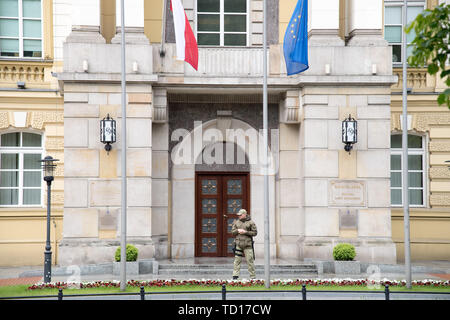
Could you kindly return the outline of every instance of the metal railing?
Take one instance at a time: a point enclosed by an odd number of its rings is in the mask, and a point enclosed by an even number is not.
[[[64,295],[63,289],[59,289],[57,295],[27,296],[5,297],[0,297],[0,300],[29,299],[56,298],[61,301],[66,297],[76,297],[83,298],[81,297],[108,296],[139,296],[141,300],[146,300],[146,296],[157,295],[163,295],[170,294],[174,295],[181,294],[214,294],[216,293],[221,294],[221,300],[227,300],[227,293],[301,293],[301,300],[307,300],[307,293],[318,293],[363,294],[384,294],[385,298],[384,300],[389,301],[391,298],[391,294],[424,294],[445,295],[449,295],[450,300],[450,292],[405,291],[391,291],[388,285],[385,285],[384,291],[359,291],[319,290],[307,290],[306,285],[302,285],[302,290],[231,290],[227,291],[225,283],[220,290],[202,291],[186,291],[146,292],[144,286],[141,286],[139,292],[127,293],[104,293],[82,294],[74,294]]]

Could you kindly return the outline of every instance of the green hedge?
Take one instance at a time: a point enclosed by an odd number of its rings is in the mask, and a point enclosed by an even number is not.
[[[356,254],[355,248],[353,245],[346,243],[343,243],[336,245],[333,250],[333,254],[334,260],[341,261],[351,261],[355,258]]]
[[[130,244],[127,244],[126,247],[126,261],[132,262],[130,261],[136,261],[138,257],[138,249],[134,246]],[[121,247],[118,247],[115,253],[115,258],[116,262],[120,262],[121,258]]]

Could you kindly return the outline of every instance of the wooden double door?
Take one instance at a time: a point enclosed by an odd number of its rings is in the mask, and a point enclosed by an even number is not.
[[[234,238],[231,233],[231,228],[234,220],[238,218],[237,213],[242,207],[249,212],[249,173],[196,173],[196,233],[195,256],[200,257],[221,257],[234,256],[232,250]]]

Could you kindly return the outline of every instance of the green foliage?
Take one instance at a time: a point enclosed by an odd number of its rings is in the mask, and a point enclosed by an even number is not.
[[[333,250],[333,254],[334,260],[341,261],[351,261],[355,258],[356,254],[356,252],[354,246],[350,244],[345,243],[341,243],[341,244],[336,245]]]
[[[126,247],[126,261],[136,261],[138,257],[138,249],[134,246],[130,244],[127,244]],[[115,253],[115,260],[116,262],[120,262],[121,258],[121,247],[118,247]]]
[[[412,55],[407,59],[410,66],[417,67],[422,67],[428,65],[427,69],[430,75],[434,75],[440,71],[440,77],[445,80],[446,85],[450,88],[450,69],[446,66],[450,53],[449,41],[450,27],[450,5],[442,4],[432,10],[428,9],[419,14],[413,22],[405,28],[406,33],[410,33],[414,29],[416,36],[411,45],[413,48]],[[439,95],[437,100],[440,105],[445,104],[450,109],[450,89],[448,88]]]

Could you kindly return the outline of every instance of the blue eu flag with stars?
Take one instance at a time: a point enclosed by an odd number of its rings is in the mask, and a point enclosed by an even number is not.
[[[297,4],[286,31],[284,39],[284,55],[286,64],[287,74],[288,76],[302,72],[309,68],[308,61],[308,43],[307,20],[307,16],[308,10],[307,6],[308,0],[298,0]]]

